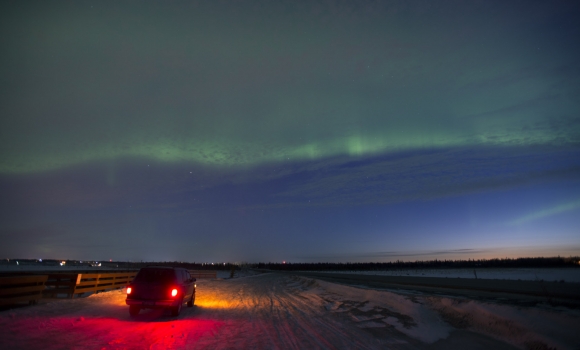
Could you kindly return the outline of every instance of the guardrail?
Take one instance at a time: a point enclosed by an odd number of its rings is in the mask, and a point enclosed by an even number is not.
[[[204,278],[210,278],[216,279],[217,277],[217,271],[213,270],[188,270],[192,278],[199,278],[201,279]]]
[[[11,275],[0,277],[0,305],[15,304],[21,302],[28,302],[31,304],[36,304],[40,298],[57,298],[63,295],[71,299],[85,293],[96,293],[108,290],[123,288],[133,280],[138,271],[134,271],[97,273],[93,272],[84,273],[80,272],[47,272],[42,275]],[[217,278],[217,271],[213,270],[188,270],[190,274],[193,278],[205,279],[213,279]]]
[[[57,297],[64,294],[69,298],[74,298],[75,295],[80,295],[86,293],[93,292],[97,293],[103,291],[114,289],[122,288],[131,282],[137,273],[137,271],[129,272],[97,273],[55,273],[49,274],[46,283],[46,288],[43,293],[47,297]]]
[[[45,283],[48,277],[47,275],[31,275],[29,276],[16,276],[0,277],[0,305],[16,304],[22,302],[27,302],[30,304],[36,304],[42,297],[43,290],[45,289]]]

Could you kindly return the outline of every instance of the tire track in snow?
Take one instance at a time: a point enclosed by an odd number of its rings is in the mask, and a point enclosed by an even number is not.
[[[577,343],[577,333],[572,331],[580,318],[571,311],[532,309],[528,310],[483,304],[474,301],[457,305],[450,299],[438,297],[418,298],[420,304],[406,297],[388,292],[354,288],[311,279],[281,274],[264,274],[256,276],[224,280],[199,280],[195,308],[183,308],[182,314],[176,318],[160,310],[143,311],[137,318],[129,317],[124,291],[113,291],[74,300],[65,300],[0,312],[0,341],[3,349],[29,349],[33,348],[54,349],[145,349],[149,348],[200,349],[352,349],[428,349],[469,348],[472,342],[486,341],[490,348],[504,344],[489,337],[497,335],[494,329],[483,329],[487,321],[498,319],[514,320],[527,330],[519,344],[531,339],[527,334],[545,332],[548,339],[560,339],[564,345]],[[441,313],[450,321],[462,315],[472,315],[471,328],[438,339],[433,345],[423,339],[425,332],[434,332],[436,324],[444,322],[437,317]],[[546,317],[558,326],[537,328],[525,319],[529,318],[539,321]],[[490,335],[468,333],[476,330]],[[483,310],[490,315],[482,315]]]
[[[324,306],[323,299],[313,300],[299,296],[300,290],[293,287],[295,280],[288,276],[270,274],[249,278],[208,282],[204,286],[213,298],[224,299],[230,298],[232,301],[228,310],[221,313],[223,320],[230,319],[244,319],[243,325],[237,325],[246,331],[255,333],[261,339],[252,343],[243,342],[251,347],[259,347],[286,349],[318,348],[325,349],[354,348],[365,349],[384,348],[385,344],[368,332],[357,327],[351,322],[332,314]],[[229,344],[238,347],[243,344]],[[238,338],[233,336],[229,338]]]

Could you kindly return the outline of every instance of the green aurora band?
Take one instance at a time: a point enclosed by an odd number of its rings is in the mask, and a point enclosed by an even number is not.
[[[315,160],[341,155],[360,156],[434,148],[549,145],[577,147],[580,140],[578,70],[570,69],[580,58],[569,37],[540,32],[555,12],[567,12],[566,6],[529,9],[505,8],[505,15],[481,4],[454,16],[455,6],[442,5],[425,13],[412,8],[393,16],[388,9],[376,9],[377,16],[359,9],[339,9],[337,15],[321,18],[302,10],[272,6],[239,13],[237,8],[220,13],[208,3],[185,15],[165,8],[116,9],[127,14],[119,16],[112,11],[91,12],[80,5],[73,14],[47,8],[28,9],[12,8],[1,11],[0,21],[11,34],[3,41],[0,74],[5,78],[0,109],[0,173],[31,173],[52,170],[90,162],[135,157],[164,162],[188,162],[199,165],[241,167],[291,161]],[[148,24],[152,12],[167,20]],[[508,15],[517,9],[518,17]]]

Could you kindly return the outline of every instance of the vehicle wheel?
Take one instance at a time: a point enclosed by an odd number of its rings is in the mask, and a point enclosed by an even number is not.
[[[183,300],[176,306],[171,308],[171,312],[172,316],[178,316],[180,313],[182,308]]]
[[[129,308],[129,312],[130,316],[134,316],[138,315],[140,311],[140,307],[136,305],[130,305]]]
[[[195,294],[193,294],[191,298],[187,303],[187,307],[193,307],[195,300]]]

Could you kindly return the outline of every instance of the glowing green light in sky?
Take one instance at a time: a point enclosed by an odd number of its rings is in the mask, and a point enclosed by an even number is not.
[[[395,16],[386,8],[373,17],[356,9],[343,9],[322,21],[303,9],[293,12],[273,5],[252,13],[221,14],[229,20],[212,21],[216,14],[206,7],[189,14],[159,15],[155,26],[141,20],[148,14],[131,12],[125,17],[102,11],[100,20],[87,19],[84,12],[73,15],[44,9],[37,14],[5,11],[0,20],[12,32],[2,44],[0,75],[5,77],[0,108],[0,173],[37,172],[95,161],[132,157],[142,157],[161,161],[227,166],[251,166],[271,162],[309,160],[339,155],[358,156],[417,149],[481,145],[486,146],[571,145],[579,143],[580,125],[574,121],[580,107],[574,96],[579,84],[570,68],[577,62],[578,52],[565,37],[531,37],[529,32],[549,22],[550,14],[527,20],[522,12],[515,18],[481,8],[455,18],[455,10],[442,5],[431,11]],[[466,33],[463,21],[471,23]]]
[[[562,213],[572,211],[580,208],[580,199],[575,201],[566,203],[563,203],[553,207],[544,209],[525,215],[510,222],[509,223],[511,226],[524,224],[533,221],[548,217]]]

